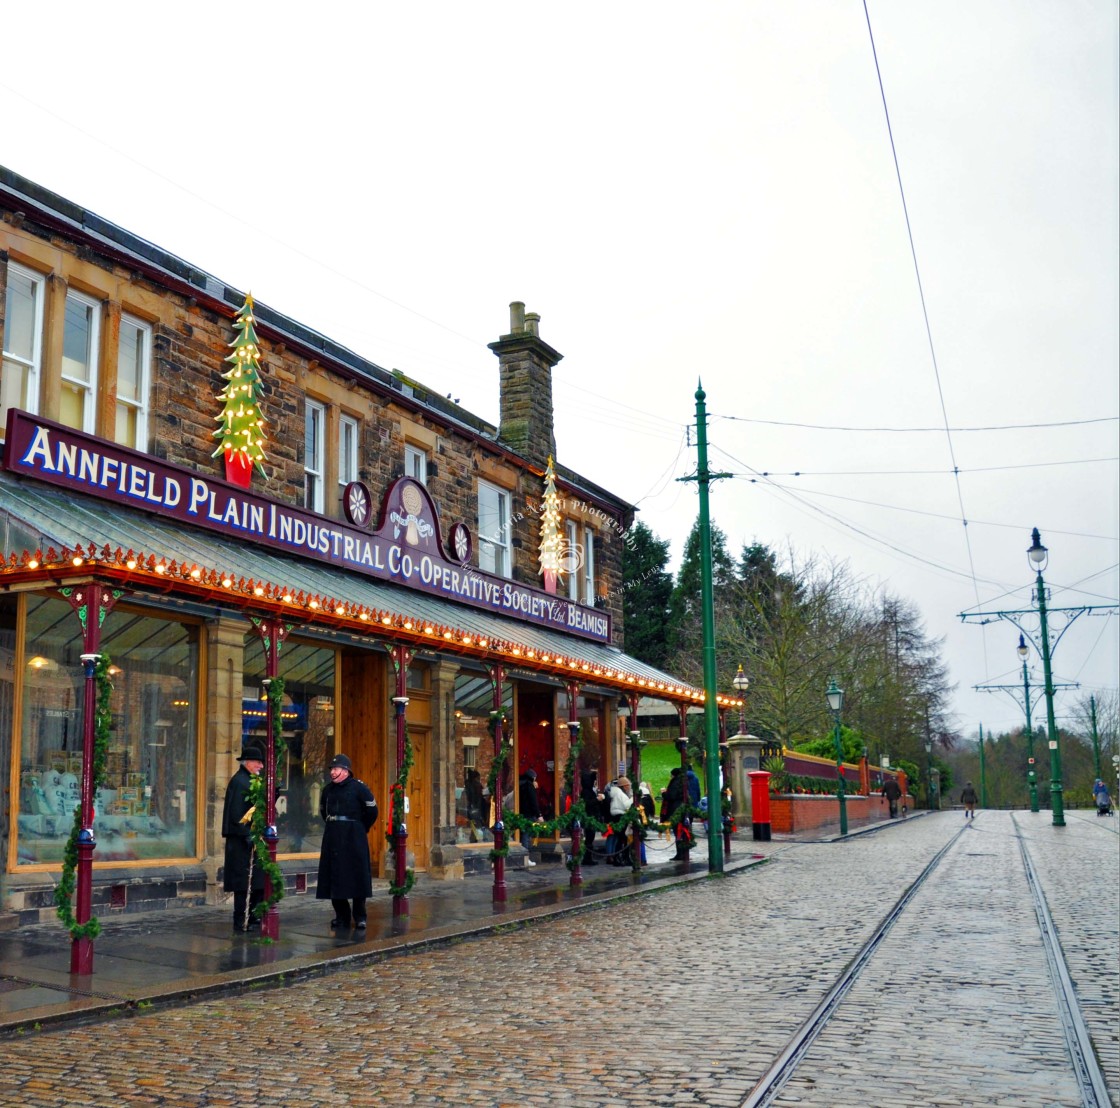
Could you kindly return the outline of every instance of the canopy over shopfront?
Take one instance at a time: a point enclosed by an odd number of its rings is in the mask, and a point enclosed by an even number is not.
[[[704,693],[614,647],[483,611],[330,566],[278,554],[247,543],[239,543],[159,517],[0,473],[0,506],[6,564],[0,570],[0,588],[57,587],[94,578],[140,596],[170,596],[283,618],[309,629],[410,643],[416,647],[505,663],[564,680],[575,677],[624,697],[650,695],[678,703],[703,703]]]

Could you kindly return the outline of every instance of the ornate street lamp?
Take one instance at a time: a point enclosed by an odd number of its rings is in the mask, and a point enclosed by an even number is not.
[[[837,763],[839,811],[840,815],[840,832],[842,836],[848,834],[848,829],[846,805],[846,787],[843,772],[843,756],[841,736],[841,724],[840,719],[844,696],[843,690],[837,686],[834,678],[830,678],[829,686],[826,692],[826,698],[829,708],[834,714],[835,726],[834,733]]]
[[[1054,690],[1052,677],[1045,590],[1043,571],[1048,563],[1048,550],[1041,542],[1039,530],[1035,527],[1032,531],[1032,545],[1027,549],[1028,563],[1036,571],[1037,598],[1040,626],[1044,682],[1044,692],[1046,701],[1048,742],[1051,768],[1051,803],[1054,826],[1065,826],[1062,791],[1060,751],[1054,713]]]
[[[924,744],[924,748],[927,755],[927,809],[932,810],[933,804],[932,775],[932,739],[928,732],[928,716],[927,718],[927,735]]]
[[[732,682],[739,698],[739,710],[738,733],[742,735],[746,734],[744,708],[745,708],[744,699],[749,686],[749,679],[745,672],[741,663]]]
[[[1029,653],[1029,649],[1025,641],[1024,635],[1020,632],[1019,643],[1016,649],[1018,655],[1022,662],[1024,699],[1028,753],[1028,771],[1027,776],[1030,800],[1030,811],[1037,814],[1039,810],[1037,787],[1037,775],[1035,771],[1035,762],[1033,746],[1033,729],[1031,715],[1030,684],[1026,659]]]

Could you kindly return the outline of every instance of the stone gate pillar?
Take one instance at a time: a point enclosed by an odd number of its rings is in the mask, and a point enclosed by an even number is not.
[[[730,765],[730,781],[726,783],[733,789],[732,813],[740,827],[751,822],[751,791],[749,773],[761,769],[761,752],[765,744],[762,739],[752,735],[739,733],[728,738],[727,743],[729,750],[728,758]]]

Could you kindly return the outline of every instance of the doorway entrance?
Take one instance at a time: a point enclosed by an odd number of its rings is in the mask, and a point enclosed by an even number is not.
[[[536,770],[538,794],[542,815],[548,821],[555,816],[556,794],[556,757],[554,697],[552,692],[522,685],[518,687],[516,705],[516,734],[518,779],[530,769]]]

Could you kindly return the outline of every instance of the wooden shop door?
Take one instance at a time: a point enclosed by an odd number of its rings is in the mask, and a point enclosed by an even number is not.
[[[430,764],[431,736],[430,729],[409,725],[409,738],[413,751],[413,762],[408,781],[409,814],[407,819],[408,837],[408,850],[414,857],[414,868],[418,871],[429,869],[432,841],[431,781]]]
[[[379,816],[369,834],[373,877],[384,876],[386,855],[385,828],[388,815],[388,792],[387,757],[391,705],[387,673],[388,657],[371,651],[352,651],[341,654],[339,669],[339,687],[335,752],[345,753],[351,759],[354,776],[366,783],[378,802]]]

